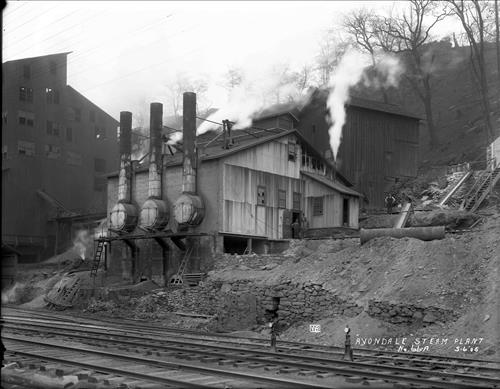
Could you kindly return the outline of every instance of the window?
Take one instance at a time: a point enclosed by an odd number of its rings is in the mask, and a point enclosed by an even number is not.
[[[72,133],[72,128],[68,127],[66,129],[66,141],[71,142],[72,142],[73,138]]]
[[[8,111],[3,111],[2,114],[2,120],[4,124],[7,124],[8,122]]]
[[[301,208],[301,193],[297,192],[294,192],[293,195],[293,209],[296,210],[300,210]]]
[[[101,140],[105,139],[106,137],[105,129],[104,128],[100,128],[96,126],[95,129],[95,138]]]
[[[288,161],[296,162],[296,143],[292,141],[289,141],[288,144]]]
[[[258,186],[257,189],[257,204],[260,205],[265,205],[266,203],[265,194],[266,188],[263,186]]]
[[[24,125],[26,125],[32,127],[34,126],[34,113],[30,112],[20,111],[18,111],[19,124]]]
[[[106,170],[106,160],[101,158],[95,158],[94,161],[94,168],[95,172],[99,172],[104,173]]]
[[[95,112],[94,110],[90,110],[89,113],[89,118],[90,122],[94,123],[95,121]]]
[[[52,125],[52,131],[54,136],[59,136],[60,134],[60,127],[59,123],[55,122],[53,122]]]
[[[77,166],[81,166],[82,164],[82,156],[79,154],[71,151],[67,151],[67,155],[66,162],[70,165]]]
[[[46,102],[49,103],[53,103],[54,95],[54,90],[51,88],[45,88],[46,98]]]
[[[55,104],[59,104],[59,92],[58,90],[54,90],[54,93],[53,100]]]
[[[313,216],[319,216],[323,215],[323,197],[313,197]]]
[[[61,153],[60,151],[60,147],[55,145],[50,144],[46,144],[45,147],[45,153],[48,159],[55,159],[59,158]]]
[[[26,87],[20,87],[19,92],[19,100],[22,101],[26,101],[27,89]]]
[[[278,208],[286,208],[286,191],[284,190],[278,190]]]
[[[74,120],[78,122],[82,121],[81,120],[81,110],[78,108],[74,108]]]
[[[24,78],[29,79],[31,78],[31,69],[30,65],[23,65],[23,74]]]
[[[52,74],[56,74],[57,72],[57,65],[55,61],[50,61],[49,65],[50,73]]]
[[[24,141],[20,140],[19,142],[18,140],[18,152],[20,155],[31,156],[35,155],[35,144],[34,142]]]
[[[26,91],[27,93],[26,98],[27,96],[26,101],[29,102],[33,102],[33,89],[31,88],[27,88]]]
[[[47,119],[46,126],[46,132],[48,135],[52,135],[53,133],[53,122],[48,120]]]

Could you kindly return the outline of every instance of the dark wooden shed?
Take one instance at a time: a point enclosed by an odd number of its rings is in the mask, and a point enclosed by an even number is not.
[[[419,122],[421,118],[415,115],[404,111],[395,105],[357,98],[351,98],[346,108],[347,115],[339,151],[337,157],[337,168],[354,186],[361,193],[365,196],[369,208],[384,206],[385,192],[398,180],[417,176],[419,140]],[[328,130],[330,125],[327,120],[328,114],[326,103],[328,95],[327,91],[319,90],[313,94],[310,102],[301,111],[298,122],[298,130],[317,150],[327,157],[331,157]]]

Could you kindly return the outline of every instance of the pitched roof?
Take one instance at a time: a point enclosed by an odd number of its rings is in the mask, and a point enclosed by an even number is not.
[[[288,103],[276,104],[266,108],[260,111],[253,115],[252,120],[255,121],[262,120],[267,118],[279,116],[287,114],[291,115],[296,121],[299,121],[298,116],[300,113],[300,109],[298,103],[294,102],[290,102]]]
[[[67,51],[69,52],[64,52],[51,54],[43,55],[32,57],[23,58],[12,60],[7,61],[2,64],[5,64],[10,63],[18,61],[31,60],[39,59],[41,58],[54,56],[65,55],[72,53],[72,51]]]
[[[350,188],[349,188],[337,181],[333,181],[329,179],[324,176],[304,171],[301,170],[301,174],[302,174],[335,190],[341,193],[359,197],[364,197],[363,195]]]

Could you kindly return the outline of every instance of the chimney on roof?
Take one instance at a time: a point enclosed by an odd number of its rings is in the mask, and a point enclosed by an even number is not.
[[[223,148],[226,149],[230,148],[234,143],[231,132],[233,123],[229,120],[224,120],[222,121],[223,127]]]
[[[122,111],[120,114],[120,140],[119,144],[120,152],[120,167],[118,189],[118,202],[129,203],[131,198],[131,142],[132,112]]]

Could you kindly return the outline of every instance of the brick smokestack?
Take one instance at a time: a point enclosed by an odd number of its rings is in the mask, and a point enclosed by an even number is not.
[[[151,103],[150,108],[150,134],[149,175],[148,198],[161,199],[161,190],[162,192],[161,183],[161,157],[162,147],[161,138],[163,109],[163,105],[160,103]]]
[[[195,150],[196,126],[196,94],[192,92],[185,92],[183,95],[183,148],[184,152],[183,163],[183,174],[182,189],[183,193],[196,194],[196,179],[197,157]]]
[[[120,141],[119,145],[120,153],[120,166],[118,188],[118,203],[130,203],[131,197],[131,139],[132,117],[132,112],[122,111],[120,114]]]

